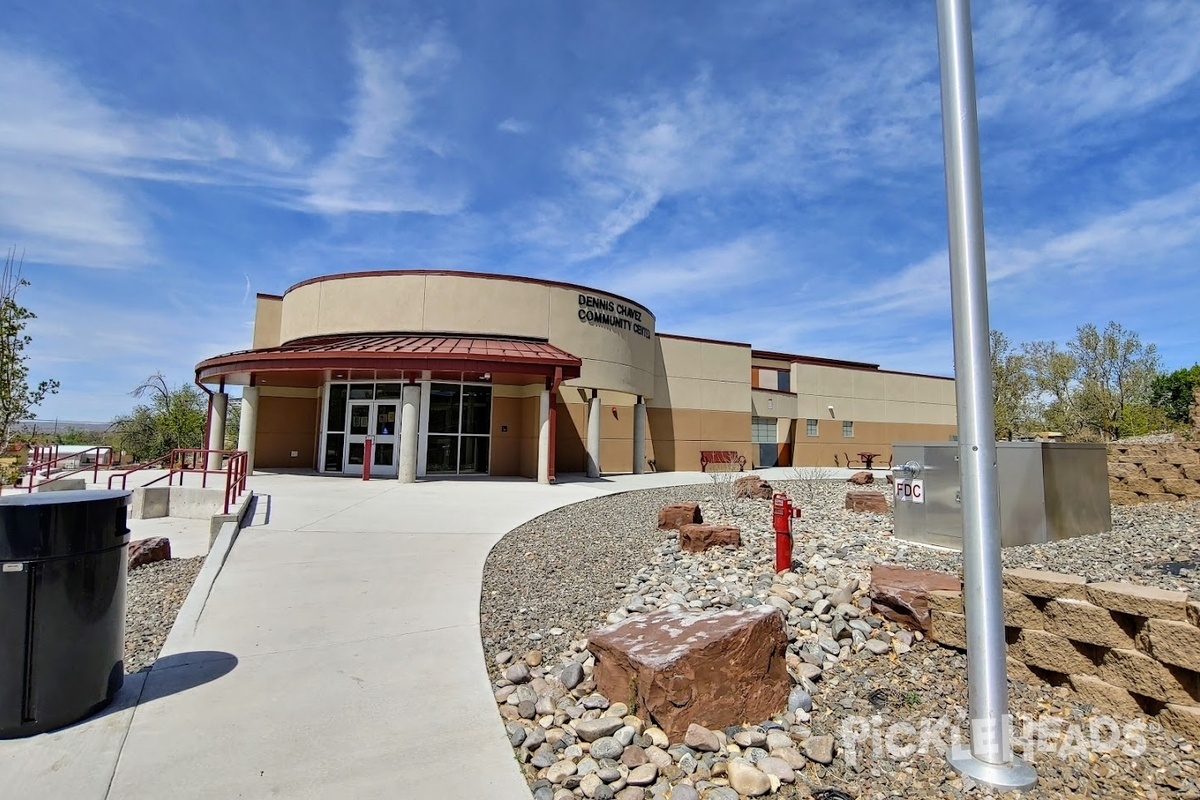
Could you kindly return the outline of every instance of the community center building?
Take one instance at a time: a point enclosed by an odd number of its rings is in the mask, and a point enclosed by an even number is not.
[[[701,469],[703,462],[745,458],[745,466],[858,466],[866,453],[887,464],[896,441],[950,441],[956,433],[954,382],[949,378],[882,370],[879,365],[757,350],[749,344],[657,332],[653,311],[635,300],[588,287],[524,277],[431,270],[338,273],[302,281],[279,295],[258,294],[251,349],[215,356],[197,365],[196,382],[211,392],[210,448],[222,442],[229,387],[242,387],[239,449],[249,451],[253,469],[298,468],[333,474],[363,475],[365,460],[372,475],[410,481],[423,476],[471,475],[522,476],[550,482],[558,472],[592,474]]]

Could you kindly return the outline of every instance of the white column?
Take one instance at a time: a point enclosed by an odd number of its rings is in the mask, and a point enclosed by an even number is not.
[[[600,478],[601,403],[596,390],[592,390],[592,396],[590,400],[587,427],[586,465],[587,477]]]
[[[247,474],[253,474],[255,458],[256,425],[259,396],[259,388],[252,386],[243,387],[239,428],[238,449],[247,452]]]
[[[539,483],[549,484],[550,434],[550,394],[549,390],[543,390],[540,395],[538,452],[537,479]]]
[[[209,437],[206,447],[209,451],[223,450],[224,448],[228,402],[228,394],[224,392],[216,392],[212,396]],[[220,470],[222,458],[219,454],[210,452],[207,457],[206,470]]]
[[[415,483],[417,474],[418,453],[421,386],[417,384],[406,384],[402,391],[402,397],[398,480],[403,483]]]
[[[645,473],[646,451],[646,435],[647,413],[646,406],[643,398],[639,395],[634,407],[633,426],[633,474],[641,474]]]

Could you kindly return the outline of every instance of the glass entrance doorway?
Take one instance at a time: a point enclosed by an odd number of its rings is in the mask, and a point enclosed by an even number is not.
[[[322,472],[361,475],[368,438],[372,439],[371,474],[378,476],[394,476],[398,474],[398,432],[401,385],[392,383],[364,384],[330,383],[327,388],[324,433],[324,454],[321,464]]]
[[[373,443],[370,472],[372,476],[391,477],[398,475],[400,403],[403,386],[398,383],[331,383],[327,385],[322,437],[323,445],[322,472],[361,476],[366,452],[366,442],[369,437]],[[422,382],[417,450],[417,475],[487,475],[490,470],[490,440],[492,389],[489,384]]]
[[[393,476],[397,474],[396,454],[398,439],[397,430],[398,404],[394,402],[376,402],[351,402],[345,466],[343,471],[357,474],[361,473],[365,455],[367,437],[372,438],[371,476]]]

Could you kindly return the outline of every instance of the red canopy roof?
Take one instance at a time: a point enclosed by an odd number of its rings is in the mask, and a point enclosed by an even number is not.
[[[560,367],[563,380],[579,377],[582,360],[547,342],[484,337],[444,336],[394,334],[349,334],[305,338],[276,347],[229,353],[206,360],[197,365],[197,378],[203,381],[237,373],[260,373],[299,370],[352,369],[361,370],[378,369],[395,370],[399,369],[518,373],[551,375]]]

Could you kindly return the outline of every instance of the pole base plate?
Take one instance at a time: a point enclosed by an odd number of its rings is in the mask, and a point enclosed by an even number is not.
[[[994,764],[977,759],[969,751],[964,753],[950,753],[947,758],[949,765],[958,773],[979,783],[1003,790],[1027,789],[1037,785],[1037,774],[1032,766],[1017,756],[1013,756],[1012,764]]]

